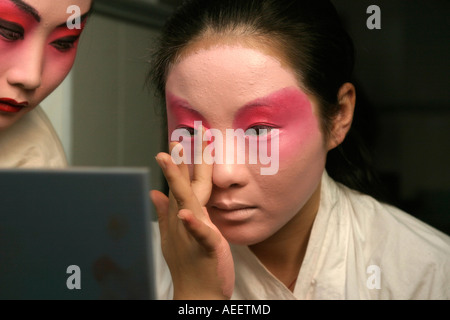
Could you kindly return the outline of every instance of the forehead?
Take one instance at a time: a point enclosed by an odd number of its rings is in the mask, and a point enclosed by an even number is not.
[[[200,48],[185,55],[173,65],[168,75],[166,86],[167,93],[186,100],[196,109],[205,113],[210,106],[226,111],[237,108],[255,99],[259,98],[286,87],[300,87],[293,71],[286,67],[279,58],[264,51],[239,45],[220,45],[207,48]]]
[[[74,5],[80,7],[80,9],[89,9],[92,3],[92,0],[56,0],[58,1],[52,0],[17,0],[23,2],[37,9],[37,11],[40,7],[43,11],[45,8],[45,10],[53,8],[67,8]],[[10,1],[12,0],[7,0]]]
[[[41,17],[43,23],[50,23],[57,20],[61,22],[60,20],[63,19],[62,22],[75,12],[68,9],[72,9],[75,7],[79,10],[81,14],[88,12],[92,4],[92,0],[60,0],[56,1],[52,0],[0,0],[0,2],[8,2],[16,6],[14,7],[29,8]],[[29,11],[28,9],[24,11]]]

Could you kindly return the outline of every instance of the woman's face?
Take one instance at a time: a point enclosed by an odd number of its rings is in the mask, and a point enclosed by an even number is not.
[[[279,230],[297,214],[318,188],[324,168],[327,150],[319,123],[317,107],[313,99],[301,89],[293,71],[282,63],[275,55],[238,45],[221,45],[189,51],[170,69],[166,85],[166,95],[169,131],[169,138],[175,129],[188,127],[194,128],[194,121],[200,121],[208,129],[217,129],[225,138],[227,129],[241,129],[246,133],[250,129],[266,128],[269,134],[256,135],[248,134],[245,139],[248,146],[253,140],[270,145],[278,138],[278,150],[279,161],[277,173],[269,175],[261,175],[261,168],[268,166],[258,160],[255,165],[247,161],[243,164],[232,164],[226,161],[222,164],[215,163],[213,167],[213,189],[207,208],[213,222],[231,243],[251,245],[266,239]],[[236,152],[246,152],[246,159],[249,159],[249,146],[244,151],[234,148]],[[224,145],[223,155],[227,153]]]
[[[25,114],[34,108],[44,99],[62,82],[69,72],[74,62],[77,49],[78,39],[82,32],[85,20],[83,16],[90,10],[92,0],[0,0],[0,132],[12,125]],[[83,17],[78,25],[76,17]]]

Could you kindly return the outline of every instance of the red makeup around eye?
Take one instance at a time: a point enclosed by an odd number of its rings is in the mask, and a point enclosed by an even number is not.
[[[79,36],[81,35],[85,26],[86,20],[84,20],[81,24],[79,29],[70,29],[65,25],[60,26],[57,28],[55,30],[52,34],[49,41],[53,41],[62,38],[66,37]]]
[[[20,9],[13,3],[10,1],[0,0],[0,18],[7,21],[18,24],[25,29],[29,28],[38,23],[37,19],[34,19],[32,15],[27,13]]]
[[[190,127],[194,128],[194,121],[202,121],[202,123],[205,128],[209,128],[207,121],[195,110],[191,108],[188,102],[173,95],[168,94],[166,99],[167,101],[168,121],[168,125],[169,135],[176,129],[183,126]]]
[[[312,105],[307,95],[297,88],[291,87],[287,87],[275,92],[265,97],[257,99],[248,103],[236,113],[234,123],[234,128],[241,128],[245,130],[253,125],[263,123],[263,124],[272,125],[279,130],[280,159],[286,159],[292,156],[302,149],[302,146],[318,139],[322,139],[318,120],[313,111]]]
[[[236,113],[233,127],[245,129],[250,126],[257,123],[264,123],[276,125],[282,128],[296,119],[306,119],[312,112],[311,104],[306,94],[295,88],[284,88],[265,97],[257,99],[247,104]]]
[[[265,125],[279,130],[279,150],[280,160],[287,159],[296,160],[307,145],[320,142],[322,138],[318,118],[314,113],[312,104],[306,94],[296,87],[286,87],[268,95],[251,101],[238,109],[234,117],[232,129],[243,129],[244,131],[253,126],[258,125]],[[205,127],[210,127],[205,118],[190,106],[188,102],[173,95],[168,94],[167,101],[169,135],[176,129],[183,126],[190,127],[194,127],[194,121],[202,121]],[[270,137],[269,139],[269,149],[270,147]]]

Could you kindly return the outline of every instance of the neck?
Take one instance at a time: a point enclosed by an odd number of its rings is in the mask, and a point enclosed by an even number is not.
[[[307,202],[302,208],[289,222],[273,235],[264,241],[249,247],[252,251],[266,268],[292,291],[293,291],[296,278],[298,274],[305,255],[310,235],[315,218],[319,208],[321,184],[320,184]]]

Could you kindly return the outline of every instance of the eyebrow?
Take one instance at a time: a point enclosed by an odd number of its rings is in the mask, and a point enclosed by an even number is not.
[[[262,97],[259,97],[247,103],[240,108],[243,109],[248,109],[260,107],[269,107],[269,108],[278,106],[278,105],[277,101],[280,96],[280,94],[282,98],[286,92],[290,92],[292,90],[299,91],[296,89],[291,88],[293,87],[285,87]]]
[[[262,97],[257,98],[247,103],[242,106],[237,110],[236,115],[240,114],[249,110],[267,107],[273,107],[273,102],[271,98],[272,94]],[[181,108],[182,109],[198,115],[198,116],[202,117],[201,113],[194,109],[187,101],[176,96],[171,93],[171,97],[167,101],[168,105],[171,107]]]
[[[176,99],[178,100],[168,102],[170,108],[171,107],[178,108],[194,114],[200,117],[202,117],[201,113],[194,109],[192,107],[188,102],[182,99]]]
[[[238,115],[245,112],[255,110],[266,108],[273,108],[275,104],[274,103],[272,98],[270,97],[274,94],[269,94],[269,95],[262,97],[257,98],[247,103],[242,106],[237,110],[236,115]]]
[[[38,22],[42,21],[41,20],[41,18],[37,11],[37,10],[21,0],[9,0],[12,2],[16,5],[16,7],[20,9],[22,11],[30,15]]]

